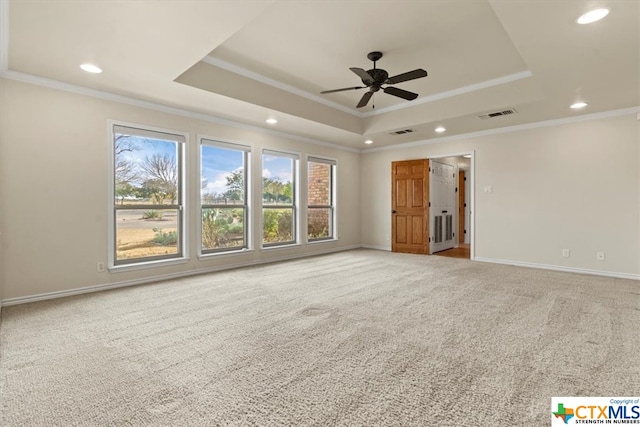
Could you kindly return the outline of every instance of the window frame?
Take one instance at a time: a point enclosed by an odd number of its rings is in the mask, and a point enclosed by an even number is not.
[[[266,249],[288,246],[300,245],[299,218],[299,204],[298,187],[300,163],[301,156],[300,153],[268,149],[263,149],[261,157],[260,180],[260,198],[261,202],[260,215],[260,234],[261,248]],[[263,172],[265,168],[264,156],[267,155],[292,159],[292,203],[289,205],[265,204],[263,196],[264,192],[263,183]],[[292,239],[288,241],[267,243],[264,240],[264,215],[265,209],[292,209]]]
[[[251,162],[252,146],[233,142],[224,141],[216,138],[198,135],[198,140],[198,176],[202,178],[202,149],[203,145],[230,150],[235,150],[243,152],[244,192],[244,204],[232,205],[206,204],[202,203],[202,193],[200,192],[198,196],[198,239],[199,257],[207,257],[248,251],[252,249],[251,204],[250,205],[251,195]],[[203,224],[202,217],[204,209],[228,208],[231,207],[238,208],[242,207],[244,211],[243,224],[243,238],[244,244],[240,246],[224,248],[208,249],[204,249],[202,244],[203,230]]]
[[[108,271],[125,271],[187,262],[189,258],[188,247],[188,237],[187,192],[188,184],[185,178],[185,166],[189,136],[187,132],[134,123],[129,123],[120,121],[108,120],[109,148],[109,189],[108,194],[109,200],[108,229]],[[176,203],[172,204],[145,205],[141,204],[119,205],[116,201],[116,155],[115,151],[116,135],[125,130],[129,130],[128,134],[139,137],[173,142],[176,146],[176,174],[177,178],[176,193]],[[118,211],[135,210],[149,210],[151,205],[156,210],[175,210],[177,214],[177,232],[176,253],[172,254],[133,258],[124,260],[117,260],[117,235],[118,229],[116,224]]]
[[[337,240],[336,221],[337,212],[336,205],[337,160],[319,156],[307,155],[306,159],[307,185],[307,202],[306,206],[307,220],[307,233],[306,231],[307,242],[312,243]],[[311,163],[326,164],[330,166],[329,200],[331,204],[327,205],[309,205],[309,182],[310,172],[309,164]],[[318,238],[310,238],[308,230],[309,213],[311,209],[329,209],[330,213],[329,220],[329,236]]]

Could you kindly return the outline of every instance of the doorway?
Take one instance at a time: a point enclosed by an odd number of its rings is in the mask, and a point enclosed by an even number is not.
[[[455,210],[454,223],[455,236],[453,237],[454,244],[446,249],[436,252],[434,250],[434,255],[456,258],[469,259],[473,259],[473,247],[472,243],[473,235],[473,212],[472,208],[474,199],[473,184],[473,153],[460,155],[443,157],[444,158],[432,158],[432,160],[451,165],[453,168],[455,188],[452,193],[455,203],[454,212]],[[441,211],[450,209],[440,209]]]
[[[474,204],[474,185],[473,178],[474,152],[424,159],[392,162],[392,219],[391,248],[393,252],[419,253],[470,259],[474,258],[473,208]],[[434,195],[439,189],[443,190],[443,196]]]

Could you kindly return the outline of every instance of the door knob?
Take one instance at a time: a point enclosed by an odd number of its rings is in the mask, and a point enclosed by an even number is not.
[[[392,210],[392,214],[395,214],[396,212],[396,210]]]

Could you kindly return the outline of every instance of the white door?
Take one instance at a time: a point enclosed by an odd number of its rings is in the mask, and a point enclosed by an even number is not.
[[[453,230],[455,209],[455,184],[454,167],[434,160],[430,160],[430,191],[429,195],[430,205],[430,254],[448,249],[453,248],[455,243]]]
[[[467,173],[465,177],[464,186],[465,184],[464,211],[464,217],[465,231],[463,243],[468,244],[470,243],[470,183],[469,174]],[[458,236],[460,241],[462,240],[461,236]]]

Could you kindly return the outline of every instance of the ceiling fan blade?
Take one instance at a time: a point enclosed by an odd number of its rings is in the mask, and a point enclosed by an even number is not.
[[[401,89],[394,87],[387,87],[383,89],[385,93],[399,97],[408,100],[413,100],[417,98],[418,94]]]
[[[365,85],[370,86],[373,82],[373,80],[371,76],[364,69],[353,67],[351,67],[350,70],[359,76]]]
[[[417,69],[412,71],[411,71],[394,76],[387,79],[386,84],[395,84],[407,81],[424,77],[428,76],[427,71],[421,69]]]
[[[369,91],[365,93],[360,100],[357,106],[357,108],[360,108],[366,106],[370,99],[373,94],[373,92]]]
[[[355,87],[350,87],[338,89],[322,91],[321,94],[325,94],[343,91],[351,90],[355,90],[365,88],[364,86],[357,86]]]

